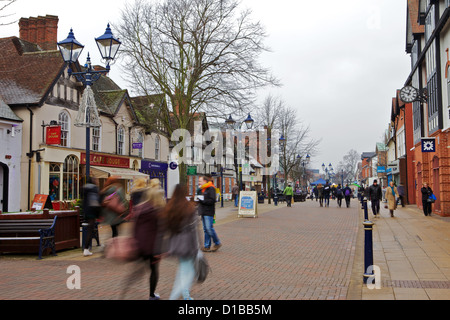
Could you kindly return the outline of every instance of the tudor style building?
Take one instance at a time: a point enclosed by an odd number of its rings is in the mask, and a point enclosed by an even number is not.
[[[13,171],[7,162],[8,170],[3,167],[4,160],[0,159],[3,175],[9,171],[10,181],[16,181],[19,187],[9,188],[10,192],[20,197],[17,207],[9,201],[9,211],[28,210],[36,194],[45,194],[50,196],[53,201],[64,200],[74,200],[79,198],[85,172],[86,156],[86,129],[74,125],[84,88],[83,84],[77,81],[75,77],[68,75],[67,68],[56,46],[58,17],[48,15],[44,17],[19,19],[20,37],[0,38],[0,95],[3,102],[0,114],[0,121],[3,114],[9,114],[8,125],[21,126],[21,134],[14,137],[14,146],[21,149],[10,153],[17,169]],[[108,76],[102,76],[92,85],[102,127],[91,129],[91,175],[100,179],[100,187],[107,176],[114,175],[121,177],[125,189],[130,192],[131,182],[135,177],[148,175],[140,172],[142,160],[168,162],[168,137],[147,131],[138,118],[127,90],[120,89]],[[81,71],[82,67],[78,63],[71,66],[73,71]],[[6,140],[4,134],[0,139],[2,143]]]
[[[406,52],[411,54],[411,71],[404,85],[410,85],[422,92],[426,89],[425,99],[412,102],[406,109],[411,108],[412,112],[412,121],[406,125],[412,126],[413,138],[413,144],[410,149],[413,153],[414,181],[408,181],[409,186],[415,187],[415,196],[418,207],[422,207],[422,198],[420,190],[423,183],[427,182],[438,199],[433,205],[433,212],[442,215],[450,215],[450,149],[449,142],[450,120],[450,61],[449,57],[450,39],[450,0],[407,0]],[[427,138],[432,148],[422,148],[422,142]]]

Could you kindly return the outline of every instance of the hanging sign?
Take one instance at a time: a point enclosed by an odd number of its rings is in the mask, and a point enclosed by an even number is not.
[[[435,138],[422,138],[421,142],[422,148],[422,152],[434,152],[436,151]]]
[[[46,129],[46,144],[51,145],[60,145],[61,143],[61,126],[47,126]]]
[[[255,191],[240,191],[239,198],[239,208],[238,217],[257,217],[257,192]]]
[[[142,145],[144,144],[141,143],[133,143],[132,146],[133,149],[142,149]]]

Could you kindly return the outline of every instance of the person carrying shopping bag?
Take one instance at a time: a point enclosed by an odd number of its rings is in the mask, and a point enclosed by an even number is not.
[[[397,199],[399,196],[397,189],[395,186],[393,181],[391,181],[389,187],[387,187],[386,194],[386,198],[388,202],[388,208],[390,212],[391,217],[394,217],[394,212],[396,208],[397,203]]]

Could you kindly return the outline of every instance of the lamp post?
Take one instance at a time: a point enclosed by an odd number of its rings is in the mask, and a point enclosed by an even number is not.
[[[72,28],[67,38],[57,43],[60,52],[64,61],[68,66],[68,72],[69,76],[75,76],[77,80],[83,83],[86,87],[83,94],[82,99],[74,125],[80,127],[86,127],[86,180],[90,175],[90,127],[100,127],[101,125],[97,109],[93,92],[91,88],[93,82],[97,80],[101,75],[110,71],[110,62],[114,60],[121,44],[119,40],[114,37],[108,23],[105,33],[101,36],[95,39],[98,48],[102,57],[106,62],[106,70],[95,71],[92,67],[90,57],[88,52],[87,61],[85,67],[86,71],[72,72],[71,65],[77,62],[80,55],[83,50],[84,46],[76,40]]]
[[[242,138],[241,130],[240,129],[243,123],[245,123],[248,130],[251,130],[253,127],[254,121],[251,117],[250,112],[247,117],[244,121],[241,122],[237,122],[233,119],[231,115],[230,115],[228,119],[225,120],[225,123],[228,129],[231,129],[234,134],[236,125],[236,123],[239,130],[239,140],[243,139]],[[242,175],[242,163],[243,162],[239,161],[239,179],[240,185],[239,190],[241,191],[243,190]],[[241,154],[239,159],[243,159]],[[245,152],[244,150],[244,154],[245,156]]]

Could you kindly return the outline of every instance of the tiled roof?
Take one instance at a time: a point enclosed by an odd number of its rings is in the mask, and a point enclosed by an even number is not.
[[[424,33],[424,30],[425,26],[419,24],[419,0],[408,0],[408,12],[410,20],[412,32],[414,34],[418,33],[419,34]]]
[[[27,104],[34,105],[39,105],[43,103],[43,99],[57,77],[61,73],[64,63],[59,51],[41,51],[37,45],[27,42],[16,37],[0,38],[0,94],[5,102],[10,106]]]
[[[1,96],[0,97],[0,119],[2,119],[14,121],[18,121],[22,122],[23,120],[14,113],[11,109],[3,100]]]

